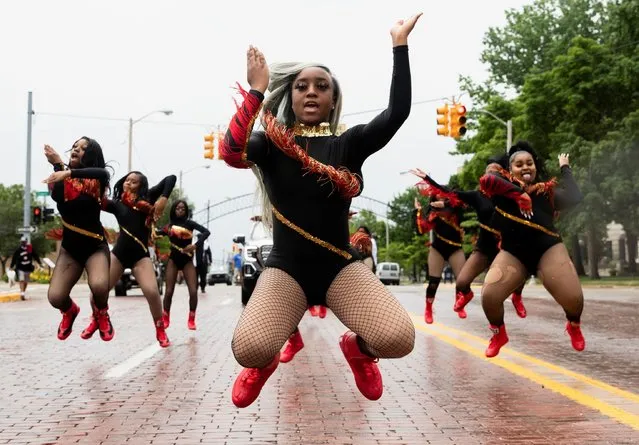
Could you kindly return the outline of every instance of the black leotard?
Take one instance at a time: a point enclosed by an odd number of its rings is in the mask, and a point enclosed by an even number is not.
[[[435,216],[428,225],[432,225],[433,237],[431,241],[431,247],[441,254],[447,262],[450,256],[462,248],[463,236],[463,232],[459,226],[462,216],[462,211],[459,207],[449,208],[445,211],[429,207],[425,215],[420,215],[424,221],[428,221],[434,214]],[[414,221],[417,221],[417,210],[414,210]],[[417,222],[417,231],[421,234],[422,232]]]
[[[561,171],[561,182],[545,193],[532,193],[530,197],[532,202],[533,217],[529,220],[525,219],[521,214],[519,206],[513,198],[504,196],[504,190],[521,194],[523,190],[517,185],[500,176],[494,175],[486,175],[481,179],[482,189],[490,195],[494,194],[492,199],[495,206],[495,216],[497,226],[501,229],[502,240],[501,248],[519,259],[531,275],[536,274],[539,262],[544,253],[551,247],[562,242],[561,236],[557,233],[554,223],[556,211],[564,210],[574,206],[581,201],[583,197],[573,177],[569,166],[562,166]],[[501,191],[494,195],[496,189]]]
[[[256,165],[260,168],[269,199],[275,208],[273,222],[274,245],[265,266],[278,268],[288,273],[300,284],[310,305],[325,304],[326,292],[340,270],[359,258],[349,246],[349,234],[348,215],[352,199],[342,196],[332,183],[320,179],[317,174],[304,171],[300,162],[286,155],[264,133],[255,131],[251,134],[245,153],[248,162]],[[311,137],[297,136],[294,141],[312,157],[323,164],[335,167],[344,167],[360,177],[360,192],[363,187],[361,176],[362,165],[366,158],[386,145],[409,115],[411,103],[411,80],[407,46],[394,47],[394,67],[388,108],[367,124],[354,126],[339,136]],[[314,237],[352,256],[348,258],[324,246],[312,241],[310,237]],[[230,145],[242,147],[245,141],[234,141],[229,130],[224,140]],[[263,97],[259,92],[252,90],[250,94],[262,101]],[[277,218],[275,211],[279,212],[290,224]],[[303,235],[294,229],[293,224],[307,234]]]
[[[147,220],[148,214],[141,209],[130,207],[121,200],[107,200],[104,210],[115,215],[120,227],[120,234],[112,251],[114,255],[120,262],[124,268],[131,268],[141,259],[149,256],[148,249],[150,228],[147,224]],[[160,183],[148,190],[147,196],[139,198],[152,205],[162,196],[169,197],[176,183],[176,175],[171,175],[164,178]]]
[[[495,227],[496,223],[494,220],[494,206],[492,200],[485,195],[480,191],[456,191],[454,192],[462,202],[473,208],[477,214],[477,218],[480,224],[479,235],[475,244],[474,250],[484,254],[492,262],[496,256],[499,250],[500,237],[498,228]]]
[[[189,219],[177,220],[173,221],[159,232],[169,237],[171,244],[170,258],[177,267],[178,270],[182,270],[187,263],[192,262],[193,257],[193,253],[186,254],[181,251],[192,243],[193,235],[193,231],[196,230],[200,232],[196,245],[201,245],[210,236],[210,231],[194,221]]]
[[[100,221],[100,215],[104,192],[109,176],[105,168],[80,168],[71,170],[71,177],[55,183],[50,186],[52,199],[57,203],[57,207],[61,217],[64,222],[62,246],[71,256],[77,262],[82,265],[86,264],[87,259],[97,251],[103,251],[108,257],[109,251],[103,227]],[[73,231],[69,226],[77,229]]]

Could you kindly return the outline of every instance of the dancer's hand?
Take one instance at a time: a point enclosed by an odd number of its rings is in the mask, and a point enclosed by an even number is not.
[[[569,166],[569,154],[563,153],[561,155],[560,153],[558,157],[560,168],[564,166]]]
[[[42,181],[43,183],[48,184],[55,183],[63,180],[67,178],[71,177],[71,170],[65,170],[63,171],[53,172],[50,176]]]
[[[527,219],[531,219],[534,214],[532,210],[532,202],[530,196],[526,193],[521,194],[516,200],[516,201],[519,206],[521,214]]]
[[[414,203],[414,205],[415,209],[420,210],[422,209],[422,206],[420,202],[417,198],[415,198]]]
[[[247,54],[247,80],[251,88],[260,92],[264,93],[268,88],[270,76],[269,69],[263,54],[259,49],[250,45]]]
[[[421,17],[422,13],[418,13],[407,20],[399,20],[392,28],[390,32],[392,37],[393,47],[398,46],[407,45],[407,39],[409,34],[410,34],[419,18]]]
[[[46,144],[44,146],[44,153],[46,157],[48,162],[53,165],[59,164],[63,163],[61,158],[59,154],[50,146]]]
[[[183,252],[186,254],[194,252],[196,250],[196,246],[195,244],[191,244],[184,248],[183,247]]]
[[[409,172],[422,179],[425,179],[426,175],[426,173],[420,169],[418,168],[413,169],[409,170]]]
[[[153,212],[154,212],[153,216],[153,220],[156,222],[160,219],[165,209],[168,200],[166,197],[162,196],[155,202]]]
[[[434,208],[436,208],[443,209],[445,206],[445,202],[443,201],[432,201],[434,202],[430,202],[430,206]]]

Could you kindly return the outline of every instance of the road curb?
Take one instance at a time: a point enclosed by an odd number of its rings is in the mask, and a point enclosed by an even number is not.
[[[5,303],[10,302],[21,301],[21,294],[18,292],[12,292],[10,293],[0,294],[0,303]]]

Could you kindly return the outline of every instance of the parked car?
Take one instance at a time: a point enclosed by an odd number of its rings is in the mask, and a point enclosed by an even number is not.
[[[127,291],[135,287],[139,287],[139,285],[134,277],[130,268],[124,270],[120,279],[116,284],[114,289],[116,296],[127,296]],[[165,277],[165,265],[158,259],[153,247],[149,247],[149,254],[154,266],[158,286],[159,294],[162,295],[163,293]]]
[[[237,235],[233,238],[233,242],[243,246],[242,259],[242,265],[240,273],[241,287],[241,299],[243,305],[247,304],[254,289],[258,278],[265,266],[265,263],[273,247],[273,240],[269,231],[262,222],[261,217],[252,217],[253,225],[248,239],[243,235]]]
[[[400,265],[397,263],[387,262],[383,262],[377,264],[377,271],[376,273],[381,282],[385,284],[391,284],[400,285]]]
[[[232,283],[232,275],[227,269],[221,268],[211,272],[210,271],[207,277],[207,284],[211,286],[217,283],[225,283],[230,286]]]

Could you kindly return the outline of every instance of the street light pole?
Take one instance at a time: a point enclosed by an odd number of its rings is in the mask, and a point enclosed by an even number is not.
[[[162,113],[168,116],[174,112],[171,110],[154,110],[135,120],[129,117],[128,145],[128,172],[132,171],[132,155],[133,125],[138,122],[139,122],[155,113]]]
[[[202,165],[194,167],[188,170],[183,172],[181,169],[179,172],[179,192],[178,197],[182,198],[182,181],[183,175],[184,175],[193,171],[199,168],[203,168],[206,169],[210,168],[210,164],[205,164],[207,165]]]
[[[500,118],[494,114],[486,110],[479,109],[477,110],[472,110],[471,113],[483,113],[488,115],[492,117],[506,127],[507,133],[507,142],[506,151],[507,153],[512,145],[512,120],[505,121]]]
[[[32,134],[32,117],[34,113],[33,110],[33,101],[32,99],[33,95],[30,90],[28,93],[28,111],[27,134],[26,172],[24,189],[23,210],[23,228],[26,229],[30,227],[31,207],[31,156]],[[31,241],[31,235],[29,231],[24,234],[29,244]]]

